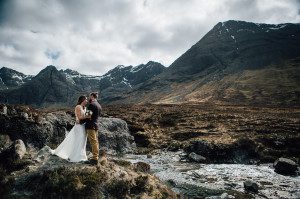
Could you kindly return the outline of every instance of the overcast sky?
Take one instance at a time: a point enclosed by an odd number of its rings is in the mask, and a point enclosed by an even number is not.
[[[85,74],[101,75],[118,65],[135,65],[146,63],[150,60],[157,61],[168,66],[200,39],[218,22],[232,19],[263,23],[300,23],[300,0],[100,0],[0,0],[0,67],[4,66],[9,67],[27,74],[36,74],[47,65],[54,65],[61,69],[71,68]]]

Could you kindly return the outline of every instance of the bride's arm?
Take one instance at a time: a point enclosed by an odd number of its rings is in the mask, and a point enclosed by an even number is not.
[[[79,106],[80,105],[76,106],[75,111],[75,113],[76,117],[80,120],[85,119],[87,118],[83,115],[82,115],[81,111],[81,107]]]

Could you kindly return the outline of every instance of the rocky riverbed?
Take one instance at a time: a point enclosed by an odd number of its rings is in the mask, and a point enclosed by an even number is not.
[[[235,198],[280,198],[293,199],[300,198],[300,176],[286,176],[278,174],[275,172],[272,164],[253,165],[237,164],[202,164],[189,162],[185,159],[186,155],[183,151],[174,152],[157,150],[153,155],[142,155],[128,154],[122,159],[135,163],[141,161],[150,164],[152,173],[171,186],[174,191],[181,193],[190,198],[202,198],[212,196],[219,196],[224,193],[228,194]],[[253,181],[257,183],[259,188],[258,193],[246,193],[243,183],[248,180]]]

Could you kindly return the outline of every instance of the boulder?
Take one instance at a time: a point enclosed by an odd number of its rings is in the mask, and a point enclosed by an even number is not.
[[[213,196],[205,197],[205,199],[228,199],[229,197],[230,196],[226,193],[224,193],[219,196]]]
[[[258,193],[258,188],[259,188],[257,183],[253,181],[249,180],[248,180],[243,183],[244,185],[244,189],[247,191],[255,193]]]
[[[1,151],[0,156],[0,166],[4,168],[9,173],[16,170],[19,170],[23,168],[30,163],[24,156],[25,155],[27,151],[24,142],[21,140],[16,140],[8,147]]]
[[[206,161],[206,158],[193,152],[188,155],[189,160],[195,162],[202,163]]]
[[[117,118],[100,118],[99,121],[99,141],[100,147],[104,147],[108,149],[108,151],[114,151],[118,153],[125,153],[132,152],[135,148],[136,146],[134,141],[134,137],[130,135],[127,124],[125,121]]]
[[[1,135],[0,133],[0,151],[1,151],[5,148],[6,148],[12,144],[12,142],[9,137],[8,135]]]
[[[274,163],[275,172],[284,175],[295,175],[298,167],[298,164],[292,160],[285,158],[278,158]]]
[[[15,141],[14,142],[14,151],[13,154],[14,152],[13,156],[16,158],[14,159],[20,160],[22,159],[26,152],[26,147],[23,141],[19,139]]]

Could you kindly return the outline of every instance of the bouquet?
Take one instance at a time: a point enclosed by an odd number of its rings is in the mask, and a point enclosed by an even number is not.
[[[85,116],[90,116],[94,113],[90,110],[87,110],[85,113]]]

